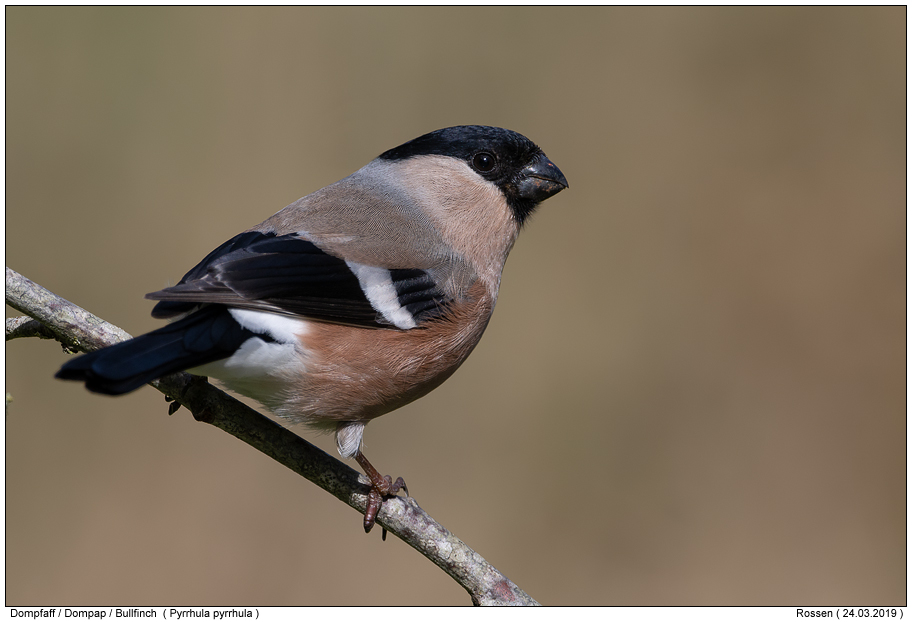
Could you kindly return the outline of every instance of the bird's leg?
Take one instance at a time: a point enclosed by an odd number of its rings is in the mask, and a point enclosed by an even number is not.
[[[375,522],[376,517],[382,505],[383,497],[396,495],[401,488],[408,496],[408,490],[403,478],[398,477],[394,483],[390,475],[382,476],[367,459],[362,452],[358,451],[355,458],[371,482],[371,487],[368,497],[364,520],[364,526],[365,532],[370,532]]]

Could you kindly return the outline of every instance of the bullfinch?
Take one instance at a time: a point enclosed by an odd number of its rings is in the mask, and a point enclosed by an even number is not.
[[[363,526],[369,532],[385,496],[396,494],[405,482],[380,475],[361,451],[364,428],[371,420],[424,396],[452,375],[476,346],[489,321],[497,299],[503,266],[520,230],[540,202],[568,187],[565,176],[532,141],[515,131],[485,126],[455,126],[431,132],[387,151],[350,176],[302,198],[212,251],[175,285],[145,296],[157,302],[151,316],[172,320],[166,327],[68,361],[55,377],[83,382],[90,391],[112,395],[126,394],[161,376],[184,370],[220,380],[228,389],[256,400],[272,412],[292,422],[334,433],[339,454],[356,460],[372,482]]]

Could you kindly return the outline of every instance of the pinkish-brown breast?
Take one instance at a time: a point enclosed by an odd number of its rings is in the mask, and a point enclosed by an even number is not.
[[[288,395],[279,411],[281,415],[297,421],[323,427],[339,421],[367,421],[400,407],[430,392],[450,376],[468,356],[483,334],[493,310],[494,298],[480,281],[476,281],[465,300],[451,304],[446,319],[435,319],[412,330],[357,328],[327,323],[313,323],[302,337],[303,346],[308,353],[305,359],[306,376],[291,380]]]

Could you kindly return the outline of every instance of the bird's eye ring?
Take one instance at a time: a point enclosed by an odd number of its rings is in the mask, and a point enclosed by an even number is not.
[[[474,155],[472,161],[473,167],[480,172],[485,173],[491,172],[496,167],[496,160],[494,156],[487,152],[481,152]]]

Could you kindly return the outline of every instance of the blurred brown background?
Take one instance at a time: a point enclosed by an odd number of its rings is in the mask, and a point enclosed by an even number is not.
[[[136,335],[158,326],[143,295],[174,282],[212,248],[293,201],[352,172],[388,148],[439,127],[465,123],[507,126],[534,139],[568,176],[571,189],[546,202],[521,237],[507,266],[497,312],[485,338],[464,367],[438,391],[368,427],[368,454],[384,473],[404,476],[421,506],[544,604],[905,604],[905,8],[7,8],[6,265]],[[8,345],[6,383],[13,400],[6,419],[6,604],[468,604],[468,596],[445,575],[397,539],[363,535],[358,514],[255,451],[181,411],[169,419],[162,396],[150,388],[115,400],[51,378],[66,358],[54,342],[21,339]]]

